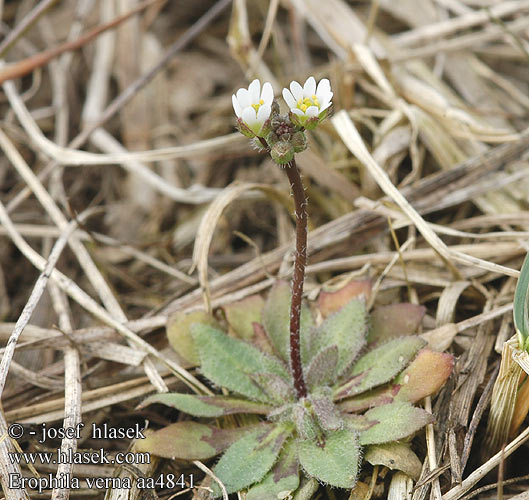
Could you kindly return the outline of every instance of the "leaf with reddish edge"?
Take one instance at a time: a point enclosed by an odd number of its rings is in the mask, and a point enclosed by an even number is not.
[[[137,408],[143,408],[151,404],[158,403],[174,408],[191,415],[198,417],[208,417],[212,418],[227,415],[240,413],[261,414],[268,414],[272,409],[272,407],[259,403],[237,398],[222,396],[198,396],[190,394],[170,393],[165,393],[153,395],[149,397],[140,404]]]
[[[324,318],[336,312],[353,299],[363,297],[366,302],[370,299],[372,288],[371,280],[357,280],[350,282],[342,288],[336,291],[331,292],[323,291],[319,294],[318,301],[318,307]]]
[[[261,480],[272,467],[276,461],[285,441],[293,431],[292,427],[280,424],[281,425],[267,425],[265,429],[258,429],[245,435],[228,448],[212,471],[224,485],[228,493],[239,491]],[[221,494],[219,486],[213,484],[213,494],[216,498]]]
[[[289,362],[290,358],[289,352],[290,348],[290,318],[291,292],[289,284],[283,281],[278,281],[271,289],[268,297],[265,303],[262,314],[263,325],[268,335],[272,342],[274,349],[283,360]],[[301,312],[300,337],[301,341],[302,359],[305,359],[306,344],[310,330],[313,325],[313,320],[309,307],[303,302]]]
[[[297,489],[299,485],[299,465],[297,457],[296,445],[295,440],[291,440],[285,444],[277,462],[267,474],[262,481],[249,489],[246,496],[246,500],[268,500],[282,498],[286,498],[288,493]]]
[[[218,327],[217,321],[210,315],[203,311],[193,311],[189,313],[177,312],[169,317],[167,324],[167,337],[171,346],[178,355],[188,362],[188,366],[197,366],[200,362],[194,341],[191,334],[191,326],[196,323],[206,324],[211,326]]]
[[[390,403],[396,400],[401,401],[407,401],[413,403],[437,392],[444,384],[448,378],[453,368],[453,355],[432,351],[426,348],[420,351],[414,360],[392,383],[342,401],[338,405],[342,412],[358,412],[370,408]]]
[[[222,452],[232,444],[250,431],[255,431],[255,426],[243,428],[223,429],[190,421],[175,423],[156,431],[148,430],[144,431],[145,439],[135,441],[135,451],[146,452],[165,458],[189,460],[203,460],[214,457]],[[260,427],[269,424],[261,424]]]
[[[426,310],[424,306],[407,303],[398,303],[375,308],[371,314],[371,325],[369,330],[367,339],[368,343],[385,341],[392,338],[414,334],[420,326]]]
[[[352,378],[340,386],[335,392],[335,400],[342,399],[362,393],[368,390],[386,383],[396,377],[410,362],[417,354],[421,348],[425,346],[426,342],[418,336],[396,338],[376,347],[356,361],[351,372]]]
[[[413,406],[409,403],[404,401],[394,401],[393,403],[376,407],[366,412],[363,416],[371,423],[375,423],[370,428],[360,433],[359,439],[360,445],[378,444],[396,441],[412,435],[427,424],[435,421],[432,415],[424,410]]]
[[[264,299],[259,295],[253,295],[232,303],[223,306],[227,321],[231,329],[235,334],[235,336],[243,340],[249,341],[253,341],[254,333],[253,323],[261,323],[261,315],[264,305]]]

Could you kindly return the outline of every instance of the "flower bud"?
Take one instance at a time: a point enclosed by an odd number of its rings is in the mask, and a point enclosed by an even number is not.
[[[304,151],[307,147],[307,143],[305,135],[302,131],[297,131],[299,132],[294,133],[291,140],[291,143],[294,149],[294,152],[297,153]]]
[[[293,159],[294,155],[294,148],[289,142],[283,141],[277,141],[272,147],[270,153],[272,158],[276,163],[281,164],[285,164],[289,162]]]

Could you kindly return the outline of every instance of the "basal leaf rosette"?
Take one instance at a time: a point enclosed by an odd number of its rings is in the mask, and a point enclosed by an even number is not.
[[[322,292],[316,305],[320,313],[314,316],[308,304],[303,304],[301,315],[301,354],[308,396],[297,400],[289,368],[289,315],[290,291],[287,283],[277,282],[265,301],[257,295],[223,307],[222,329],[219,322],[205,322],[195,313],[196,323],[181,315],[169,325],[168,332],[172,344],[181,357],[200,367],[202,375],[215,386],[229,391],[229,395],[205,396],[186,394],[157,394],[144,401],[141,407],[156,403],[171,407],[198,419],[178,422],[156,431],[146,431],[146,439],[136,442],[136,449],[164,457],[189,460],[206,460],[221,455],[212,470],[230,493],[245,490],[247,500],[268,500],[284,498],[298,488],[302,477],[313,478],[326,485],[350,489],[355,486],[365,451],[371,463],[385,464],[390,448],[402,461],[401,470],[415,475],[419,461],[405,440],[433,420],[432,415],[412,403],[438,391],[451,372],[453,361],[450,355],[429,350],[425,341],[413,334],[423,318],[424,308],[410,304],[396,304],[376,309],[368,316],[364,300],[371,292],[369,282],[353,282],[337,292]],[[254,415],[241,420],[252,424],[232,429],[225,417],[235,414]],[[213,496],[220,496],[220,490],[213,485]],[[173,340],[176,331],[179,342]]]

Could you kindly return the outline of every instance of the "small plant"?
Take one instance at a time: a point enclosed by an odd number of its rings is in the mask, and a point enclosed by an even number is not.
[[[306,256],[307,227],[306,198],[294,155],[306,148],[305,130],[313,128],[326,117],[333,96],[327,79],[317,84],[312,76],[303,87],[295,81],[282,93],[291,111],[281,116],[270,84],[254,80],[248,89],[241,89],[232,98],[240,132],[253,139],[286,169],[296,204],[296,251],[291,291],[286,282],[278,282],[271,290],[266,301],[258,295],[224,307],[225,333],[217,320],[201,312],[174,315],[168,328],[169,340],[178,353],[192,365],[199,365],[203,375],[214,384],[230,391],[234,395],[198,396],[187,394],[161,394],[150,397],[142,405],[161,403],[202,419],[220,419],[217,423],[188,421],[179,422],[157,431],[148,431],[146,439],[136,443],[137,449],[170,458],[204,460],[223,454],[212,471],[230,493],[247,489],[247,500],[282,499],[300,487],[300,474],[334,487],[353,488],[357,480],[364,446],[377,445],[407,438],[433,420],[430,414],[412,404],[438,390],[450,374],[453,361],[450,355],[431,351],[425,347],[426,342],[413,334],[422,320],[424,309],[410,304],[398,304],[376,308],[370,318],[365,303],[371,291],[369,282],[353,282],[337,292],[321,292],[317,304],[309,305],[302,301]],[[235,428],[226,416],[240,414]],[[214,497],[221,494],[220,488],[213,484]]]

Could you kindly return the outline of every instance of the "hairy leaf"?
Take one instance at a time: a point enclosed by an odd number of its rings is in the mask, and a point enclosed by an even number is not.
[[[343,412],[355,412],[389,403],[395,400],[414,402],[418,401],[429,395],[436,393],[439,389],[445,383],[453,368],[453,358],[450,354],[431,351],[427,349],[423,349],[406,369],[398,375],[394,381],[387,385],[347,399],[341,402],[338,406]]]
[[[299,466],[297,456],[296,444],[294,440],[290,440],[284,447],[280,454],[277,462],[273,467],[266,475],[261,482],[249,489],[246,496],[246,500],[276,500],[285,499],[289,493],[297,489],[299,485]]]
[[[399,372],[403,370],[417,354],[420,349],[426,345],[425,341],[419,337],[414,336],[394,339],[374,349],[362,357],[355,363],[351,374],[352,378],[336,390],[335,395],[335,399],[341,399],[361,393],[372,388],[383,384],[395,378]]]
[[[283,404],[287,402],[295,400],[295,392],[293,386],[280,376],[268,373],[256,373],[251,375],[252,380],[254,380],[257,385],[262,388],[267,395],[277,404]]]
[[[332,345],[325,348],[314,357],[306,371],[305,379],[309,390],[326,385],[331,385],[335,380],[337,375],[336,370],[339,353],[337,345]]]
[[[289,330],[290,320],[290,315],[291,293],[290,287],[285,281],[279,281],[272,287],[262,313],[263,324],[277,352],[283,360],[289,361],[289,344],[290,334]],[[300,335],[301,337],[302,359],[306,350],[305,343],[308,339],[308,335],[313,323],[312,315],[309,308],[303,303],[301,313]]]
[[[224,311],[229,325],[237,337],[247,341],[253,341],[254,333],[253,323],[261,323],[261,315],[264,304],[264,301],[260,295],[253,295],[236,302],[223,306]]]
[[[264,392],[252,379],[251,375],[256,372],[271,373],[288,379],[288,373],[285,366],[277,359],[266,355],[254,347],[240,340],[229,337],[221,331],[206,325],[196,324],[192,328],[192,334],[199,352],[202,373],[210,380],[216,384],[243,395],[251,399],[266,402],[271,400]]]
[[[422,468],[422,464],[418,457],[410,448],[408,444],[397,442],[390,442],[388,443],[368,446],[363,459],[373,465],[382,465],[387,467],[392,470],[400,470],[416,481],[419,479]]]
[[[424,316],[426,307],[408,303],[399,303],[397,304],[392,304],[375,308],[371,314],[371,324],[368,335],[368,342],[382,342],[395,337],[410,335],[414,334],[420,325]]]
[[[312,409],[322,429],[326,431],[335,431],[343,428],[343,421],[337,408],[333,403],[330,395],[313,394],[309,396],[312,407]]]
[[[333,345],[338,346],[339,351],[338,362],[336,366],[336,371],[337,375],[342,374],[352,363],[364,345],[366,332],[366,311],[364,302],[355,298],[338,311],[325,319],[320,326],[312,331],[310,347],[312,353],[320,352],[324,349]]]
[[[318,307],[324,318],[336,312],[353,299],[364,297],[365,302],[369,300],[371,295],[372,287],[370,280],[356,280],[350,282],[342,288],[336,291],[323,291],[319,294],[318,301]]]
[[[255,427],[247,428],[220,429],[216,427],[189,421],[175,423],[156,431],[148,430],[144,431],[146,438],[135,442],[135,451],[148,452],[161,457],[191,460],[204,460],[219,454],[240,438],[250,431],[258,432]]]
[[[426,425],[434,420],[432,415],[424,410],[417,408],[406,402],[397,401],[390,404],[377,407],[372,409],[365,413],[364,417],[374,424],[368,429],[360,434],[359,440],[361,445],[374,444],[378,444],[398,440],[411,435]]]
[[[167,327],[167,334],[168,340],[171,346],[175,351],[179,355],[187,362],[189,366],[197,366],[200,362],[197,350],[191,334],[191,326],[196,323],[200,323],[216,327],[218,326],[216,320],[210,315],[203,311],[194,311],[189,313],[177,312],[171,315],[168,320]]]
[[[291,433],[292,429],[283,425],[267,425],[266,429],[256,430],[246,435],[231,445],[218,462],[213,471],[225,486],[228,493],[238,491],[260,481],[275,463],[285,441]],[[216,487],[214,491],[215,496],[220,496],[220,488]]]
[[[189,414],[198,417],[218,417],[231,414],[242,413],[267,414],[272,408],[266,405],[246,400],[222,396],[198,396],[189,394],[169,393],[156,394],[144,400],[138,408],[143,408],[154,403],[160,403],[172,407]]]
[[[332,486],[344,488],[351,488],[355,485],[359,467],[360,455],[360,450],[356,433],[345,429],[329,433],[326,438],[323,446],[312,440],[300,441],[298,447],[298,454],[300,462],[307,475]]]

